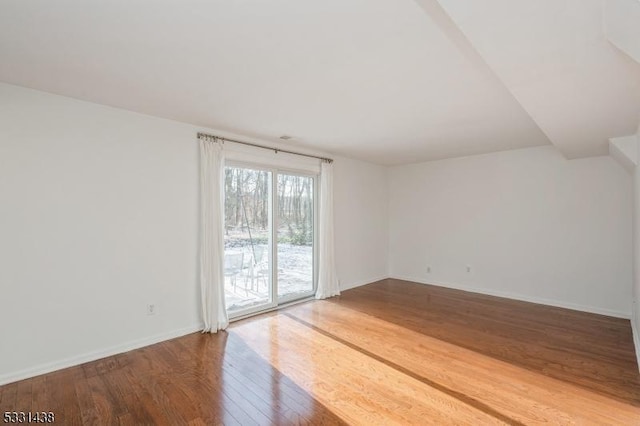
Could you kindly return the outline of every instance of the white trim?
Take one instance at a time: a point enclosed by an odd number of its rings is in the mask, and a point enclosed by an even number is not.
[[[266,162],[256,162],[233,159],[225,162],[225,167],[245,169],[270,173],[269,186],[268,211],[270,231],[268,245],[268,254],[270,269],[269,285],[271,301],[250,307],[232,311],[228,309],[229,318],[235,320],[244,319],[256,315],[274,310],[300,300],[306,300],[314,296],[317,291],[317,282],[318,218],[319,172],[301,169],[293,169],[276,165]],[[278,281],[278,214],[276,210],[278,194],[277,192],[278,178],[282,175],[311,178],[313,183],[313,230],[312,261],[313,265],[312,290],[301,294],[295,294],[282,297],[278,297],[277,285]]]
[[[0,375],[0,386],[14,382],[104,358],[144,347],[203,330],[203,323],[191,326],[136,340],[123,344],[39,365],[12,373]],[[512,299],[604,315],[627,319],[632,319],[630,314],[598,308],[589,307],[546,299],[520,295],[504,292],[485,289],[480,289],[447,283],[431,281],[429,282],[411,277],[393,276],[382,276],[374,278],[355,281],[345,285],[341,283],[341,291],[369,284],[389,278],[436,286],[461,290],[476,293]],[[636,326],[635,321],[631,320],[631,324],[638,365],[640,370],[640,331]],[[260,313],[265,313],[300,303],[309,302],[313,298],[301,299]],[[238,321],[247,317],[235,317],[230,322]]]
[[[148,346],[199,331],[203,330],[203,323],[199,324],[139,339],[122,344],[75,356],[34,366],[30,368],[2,375],[0,375],[0,385],[4,385],[10,383],[82,364],[115,355]]]
[[[259,316],[260,315],[272,312],[281,310],[295,305],[312,301],[316,300],[313,296],[309,296],[301,299],[296,299],[292,301],[288,302],[256,312],[234,317],[230,319],[230,323],[231,323]]]
[[[635,350],[636,357],[637,361],[637,366],[640,372],[640,332],[637,326],[637,316],[634,309],[632,313],[631,323],[632,333]]]
[[[602,308],[582,305],[549,299],[489,289],[483,288],[478,288],[455,284],[430,280],[431,281],[427,281],[413,277],[394,276],[391,278],[402,280],[409,281],[421,284],[432,285],[461,290],[469,292],[505,298],[522,301],[568,309],[619,318],[630,319],[632,315],[628,312],[623,312]]]
[[[363,280],[352,281],[352,282],[346,284],[341,281],[339,286],[341,291],[343,291],[373,283],[390,278],[387,274],[383,276],[381,276]]]

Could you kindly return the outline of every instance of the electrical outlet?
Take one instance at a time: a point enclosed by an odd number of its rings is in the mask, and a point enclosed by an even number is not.
[[[431,273],[432,268],[430,267],[432,266],[427,266],[427,273]]]
[[[147,305],[147,315],[155,315],[157,312],[157,308],[155,304],[152,303]]]
[[[470,265],[466,265],[466,272],[469,273],[473,270],[472,269]]]

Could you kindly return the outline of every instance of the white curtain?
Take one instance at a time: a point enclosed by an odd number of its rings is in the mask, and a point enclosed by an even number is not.
[[[204,326],[203,332],[215,333],[227,327],[229,322],[225,304],[224,289],[224,243],[223,236],[224,202],[222,187],[224,168],[224,156],[221,145],[218,141],[200,138],[201,168],[200,172],[201,180],[201,236],[200,259],[200,276],[202,307]]]
[[[324,160],[321,164],[320,189],[319,235],[319,264],[318,287],[316,294],[316,299],[324,299],[340,294],[335,268],[334,249],[333,203],[333,163]]]

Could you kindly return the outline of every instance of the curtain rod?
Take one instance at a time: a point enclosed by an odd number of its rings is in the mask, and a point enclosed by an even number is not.
[[[314,155],[301,153],[262,145],[231,139],[208,134],[200,132],[197,133],[197,138],[200,139],[202,138],[226,141],[240,144],[274,151],[276,153],[282,152],[284,153],[307,157],[314,158],[331,163],[333,162],[333,159]]]

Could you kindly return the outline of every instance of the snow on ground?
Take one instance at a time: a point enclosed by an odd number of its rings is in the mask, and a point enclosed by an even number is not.
[[[267,249],[267,244],[239,244],[235,241],[226,241],[225,255],[243,253],[243,269],[235,274],[228,274],[225,278],[225,289],[226,305],[229,310],[238,310],[268,302],[269,297],[268,288],[269,277]],[[281,243],[278,246],[278,297],[307,293],[313,289],[313,246],[296,245]],[[260,262],[255,267],[251,265],[254,253]]]

